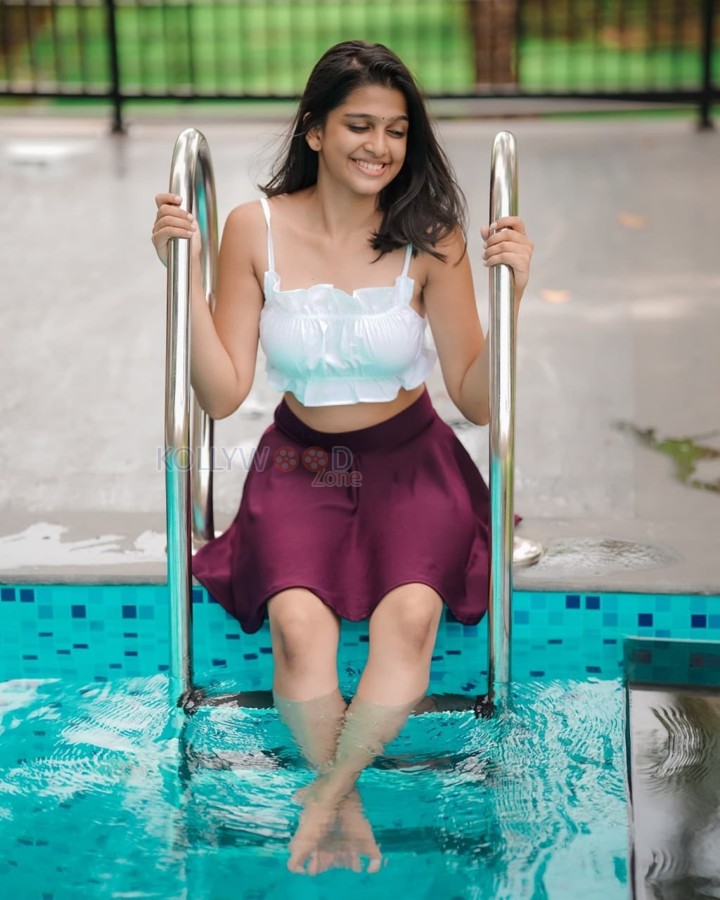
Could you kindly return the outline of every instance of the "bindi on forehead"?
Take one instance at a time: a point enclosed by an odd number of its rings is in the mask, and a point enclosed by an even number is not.
[[[374,121],[402,121],[409,122],[409,116],[402,114],[394,116],[377,116],[367,113],[347,113],[343,116],[347,118],[366,119]]]

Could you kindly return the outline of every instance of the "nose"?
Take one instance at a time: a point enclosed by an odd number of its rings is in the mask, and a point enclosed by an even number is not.
[[[366,144],[366,148],[377,157],[381,157],[385,155],[387,144],[387,137],[383,127],[380,126],[373,129],[369,134]]]

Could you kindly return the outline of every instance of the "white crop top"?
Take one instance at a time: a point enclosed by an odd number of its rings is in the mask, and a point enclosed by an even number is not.
[[[275,268],[268,201],[260,198],[267,224],[268,268],[264,275],[265,302],[260,317],[260,344],[266,356],[266,374],[269,385],[283,392],[290,391],[305,406],[347,405],[362,402],[390,401],[396,398],[401,387],[410,390],[422,384],[434,366],[438,354],[426,341],[427,320],[411,307],[414,282],[407,274],[413,248],[408,244],[403,271],[392,287],[357,288],[351,295],[331,284],[320,283],[306,289],[280,290],[280,277]]]

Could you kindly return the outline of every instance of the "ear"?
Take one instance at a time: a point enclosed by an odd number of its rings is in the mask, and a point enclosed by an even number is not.
[[[318,126],[314,126],[306,132],[305,138],[308,145],[313,151],[318,152],[321,148],[320,128]],[[309,118],[309,113],[305,115],[305,119]]]
[[[306,134],[306,141],[309,146],[312,150],[316,152],[320,151],[321,147],[321,141],[317,130],[314,129]]]

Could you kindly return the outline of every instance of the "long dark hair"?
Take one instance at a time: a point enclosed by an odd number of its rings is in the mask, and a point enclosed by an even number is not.
[[[370,245],[382,255],[411,243],[415,252],[422,250],[442,260],[446,257],[433,246],[460,225],[464,235],[466,230],[467,204],[450,164],[436,137],[420,91],[411,74],[399,57],[384,45],[355,40],[337,44],[326,51],[312,70],[293,121],[267,184],[258,186],[268,197],[298,191],[316,184],[318,171],[318,154],[308,146],[305,136],[311,128],[323,126],[330,111],[342,104],[353,90],[366,85],[377,85],[401,91],[406,100],[409,120],[406,157],[399,173],[379,194],[379,205],[383,217],[379,230],[373,233]]]

